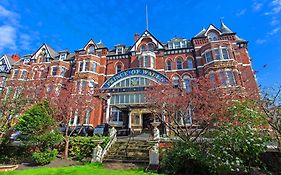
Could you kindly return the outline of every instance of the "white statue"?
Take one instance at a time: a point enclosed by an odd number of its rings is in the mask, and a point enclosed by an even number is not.
[[[92,159],[91,162],[101,162],[101,159],[103,150],[101,146],[100,145],[99,143],[95,148],[92,155]]]

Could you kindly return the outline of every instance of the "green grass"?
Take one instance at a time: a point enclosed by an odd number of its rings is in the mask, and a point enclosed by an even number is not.
[[[0,173],[0,175],[157,175],[154,173],[146,173],[141,170],[131,169],[133,170],[112,170],[104,168],[102,165],[90,164],[89,165],[77,166],[66,167],[54,168],[38,168],[23,170],[19,170],[8,172],[6,172]]]

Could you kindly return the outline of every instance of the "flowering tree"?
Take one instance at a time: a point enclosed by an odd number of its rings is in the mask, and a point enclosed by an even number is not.
[[[24,112],[27,108],[31,106],[34,102],[42,100],[43,96],[44,96],[42,92],[44,92],[43,89],[42,82],[40,81],[36,82],[24,81],[11,81],[7,82],[7,89],[2,95],[0,99],[0,141],[5,136],[12,126],[16,121],[18,116]],[[31,90],[31,87],[36,87],[36,91],[38,95],[34,94],[34,90]]]
[[[100,102],[100,98],[101,93],[89,87],[86,87],[80,91],[77,87],[74,82],[66,81],[61,85],[59,92],[55,91],[51,91],[47,96],[49,102],[51,106],[54,110],[54,116],[57,121],[65,126],[65,136],[64,134],[65,146],[64,155],[66,159],[68,156],[70,137],[75,130],[76,124],[71,124],[74,122],[75,116],[80,116],[75,120],[79,122],[84,122],[88,123],[90,121],[86,121],[85,113],[94,109],[99,106]],[[75,128],[70,128],[73,126]]]
[[[246,97],[246,93],[241,89],[237,87],[228,88],[220,87],[214,87],[214,83],[210,82],[208,78],[200,78],[200,79],[192,81],[190,88],[181,87],[181,86],[175,88],[172,83],[164,84],[157,84],[149,88],[146,92],[146,100],[149,105],[155,117],[163,122],[165,126],[183,140],[192,142],[196,141],[198,137],[205,133],[207,129],[215,125],[219,125],[222,121],[228,120],[225,114],[229,106],[233,103],[233,99],[241,99]]]
[[[276,139],[278,143],[278,148],[281,149],[281,87],[277,87],[279,88],[273,88],[265,90],[264,94],[263,92],[263,97],[259,103],[261,108],[264,112],[267,117],[268,124],[271,126],[274,136]]]

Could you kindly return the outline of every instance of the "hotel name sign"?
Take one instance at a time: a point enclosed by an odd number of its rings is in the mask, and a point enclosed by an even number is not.
[[[168,81],[167,77],[160,73],[153,70],[142,68],[135,68],[133,69],[128,69],[120,72],[109,79],[103,84],[102,88],[108,89],[109,88],[118,81],[125,78],[133,76],[139,76],[146,77],[160,83],[164,83],[168,82]]]

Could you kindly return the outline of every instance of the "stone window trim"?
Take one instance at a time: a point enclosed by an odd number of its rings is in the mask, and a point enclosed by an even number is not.
[[[79,61],[78,64],[79,68],[78,66],[78,72],[83,73],[92,72],[97,73],[97,66],[101,64],[97,63],[99,62],[87,60],[82,60],[84,61]],[[96,67],[94,71],[93,67],[94,63]]]
[[[26,80],[28,76],[28,71],[25,69],[23,69],[20,71],[21,73],[19,80]]]
[[[181,57],[177,57],[176,60],[176,66],[177,70],[182,70],[184,68],[183,65],[183,58]]]
[[[165,70],[173,70],[173,66],[171,65],[173,65],[171,60],[169,59],[167,59],[165,63]]]

